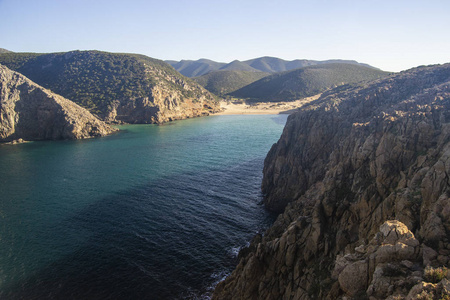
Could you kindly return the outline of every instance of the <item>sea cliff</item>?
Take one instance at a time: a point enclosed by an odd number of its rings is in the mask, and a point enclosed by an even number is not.
[[[262,187],[267,208],[281,213],[271,228],[263,235],[256,236],[248,248],[241,250],[239,264],[230,276],[216,287],[213,299],[437,299],[450,296],[449,268],[450,254],[450,114],[450,64],[411,69],[370,83],[339,87],[323,94],[320,98],[289,117],[281,138],[271,149],[265,161]]]
[[[7,142],[19,140],[68,139],[80,139],[106,135],[116,130],[98,119],[85,109],[67,99],[41,87],[30,80],[21,74],[10,70],[6,67],[0,64],[0,142]]]

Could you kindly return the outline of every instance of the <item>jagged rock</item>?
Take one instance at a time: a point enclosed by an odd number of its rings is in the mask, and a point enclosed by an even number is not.
[[[431,265],[432,261],[434,261],[437,257],[438,253],[436,251],[429,247],[425,245],[422,245],[423,261],[424,265]]]
[[[116,130],[95,117],[85,109],[72,102],[41,87],[17,72],[12,71],[4,66],[0,65],[0,142],[14,141],[19,142],[25,140],[58,139],[79,139],[106,135]]]
[[[338,88],[323,94],[320,98],[289,117],[282,135],[267,155],[264,167],[263,189],[266,207],[282,213],[261,240],[252,242],[250,248],[258,251],[249,251],[229,277],[217,286],[213,299],[357,299],[370,297],[374,300],[397,296],[405,297],[413,286],[423,281],[423,271],[427,263],[436,266],[448,262],[450,251],[450,183],[447,175],[450,171],[450,64],[413,69],[362,85]],[[247,291],[249,298],[245,298],[241,287],[261,282],[265,289]],[[287,247],[288,236],[296,243]],[[427,252],[426,247],[433,249],[436,253]],[[247,261],[256,256],[251,265]],[[288,286],[290,293],[283,292]]]

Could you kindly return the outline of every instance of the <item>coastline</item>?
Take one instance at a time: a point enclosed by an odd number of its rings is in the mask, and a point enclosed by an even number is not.
[[[259,102],[250,104],[242,103],[234,103],[227,101],[221,101],[220,104],[222,111],[218,113],[214,113],[213,115],[246,115],[269,114],[290,114],[295,112],[301,107],[306,104],[319,98],[321,94],[293,101],[287,102]]]

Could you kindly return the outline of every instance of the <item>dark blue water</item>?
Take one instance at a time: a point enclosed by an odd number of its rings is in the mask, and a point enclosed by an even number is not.
[[[204,298],[208,296],[214,283],[224,277],[234,267],[237,249],[247,243],[255,233],[265,229],[274,219],[261,205],[260,187],[264,157],[281,133],[287,116],[215,116],[174,122],[163,126],[149,125],[121,126],[121,133],[98,139],[75,141],[37,142],[12,146],[0,145],[0,299],[167,299]]]

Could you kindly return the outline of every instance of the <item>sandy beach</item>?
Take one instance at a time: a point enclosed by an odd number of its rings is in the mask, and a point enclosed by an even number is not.
[[[265,102],[248,104],[244,103],[234,103],[225,101],[221,101],[221,107],[223,111],[214,115],[220,115],[259,114],[289,114],[294,112],[303,105],[319,98],[320,94],[314,96],[301,99],[295,101],[287,102]]]

